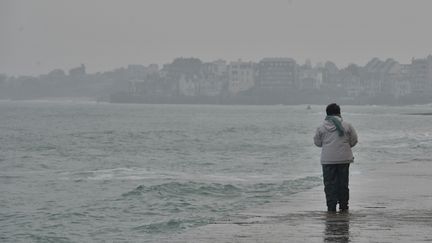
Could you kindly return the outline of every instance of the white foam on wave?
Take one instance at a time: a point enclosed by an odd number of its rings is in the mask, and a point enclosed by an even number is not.
[[[61,179],[68,180],[78,180],[101,181],[128,180],[132,181],[145,180],[165,180],[188,181],[193,181],[207,183],[231,183],[238,184],[274,183],[278,183],[285,181],[295,180],[308,177],[316,177],[321,175],[319,174],[300,174],[294,175],[278,174],[274,173],[270,174],[249,173],[231,174],[213,173],[209,174],[197,172],[190,173],[190,172],[169,171],[155,170],[150,170],[146,168],[132,167],[118,167],[116,168],[84,171],[66,172],[61,173]]]
[[[121,167],[117,168],[107,169],[82,171],[64,172],[60,173],[61,179],[70,180],[82,179],[89,180],[125,180],[129,179],[133,180],[144,179],[160,178],[160,175],[156,172],[150,171],[146,169],[140,168],[132,168]]]
[[[180,172],[174,171],[151,170],[137,167],[133,168],[118,167],[118,168],[95,170],[86,171],[64,172],[61,173],[62,179],[71,180],[83,179],[86,180],[151,180],[159,179],[166,180],[198,181],[220,183],[237,183],[276,182],[286,180],[296,179],[300,176],[297,176],[292,178],[282,174],[226,174],[216,173],[208,174],[196,172],[197,173]]]

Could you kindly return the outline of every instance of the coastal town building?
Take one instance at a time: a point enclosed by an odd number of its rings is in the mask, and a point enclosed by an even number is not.
[[[229,63],[228,70],[228,90],[231,95],[235,95],[242,91],[245,91],[255,86],[256,76],[256,63],[250,62],[245,62],[241,60]]]
[[[394,94],[396,98],[397,98],[409,95],[412,93],[410,78],[410,74],[411,64],[400,64],[400,76],[395,85]]]
[[[264,58],[258,63],[240,60],[229,62],[221,59],[209,62],[203,62],[197,58],[177,58],[160,69],[157,64],[146,65],[134,64],[108,71],[88,74],[84,64],[71,69],[67,72],[57,69],[37,77],[0,75],[1,97],[8,99],[17,99],[41,97],[48,97],[53,94],[70,97],[114,97],[112,101],[164,103],[261,104],[295,104],[299,102],[324,102],[331,97],[339,97],[354,104],[405,104],[428,103],[432,102],[430,95],[432,91],[432,55],[422,58],[413,58],[409,64],[402,64],[391,58],[384,60],[373,58],[363,66],[351,64],[340,69],[332,62],[328,61],[323,64],[313,66],[309,60],[299,66],[293,58]]]
[[[318,67],[312,67],[310,61],[307,61],[305,65],[301,66],[298,71],[298,72],[299,85],[298,86],[300,90],[319,90],[321,86],[323,83],[323,69]]]
[[[401,65],[393,59],[387,59],[386,61],[382,61],[377,58],[374,58],[364,66],[364,79],[363,84],[365,90],[368,95],[373,96],[385,94],[394,94],[398,82],[401,78]]]
[[[328,61],[326,62],[325,63],[323,69],[323,85],[329,87],[336,87],[341,84],[340,83],[339,73],[340,71],[338,67],[337,67],[335,63]]]
[[[359,67],[354,67],[350,68],[346,68],[340,71],[339,74],[341,82],[342,87],[346,92],[347,96],[349,99],[353,99],[356,97],[360,96],[364,90],[363,86],[362,85],[360,74],[358,71]]]
[[[412,92],[415,93],[420,94],[424,94],[429,93],[432,89],[432,55],[429,55],[429,56],[425,58],[421,58],[417,59],[413,58],[411,63],[410,76]]]
[[[258,76],[257,85],[259,88],[270,89],[296,89],[297,73],[297,65],[295,60],[291,58],[264,58],[259,62],[258,67]]]
[[[204,71],[215,76],[220,76],[218,77],[226,76],[227,74],[227,72],[228,66],[226,61],[221,59],[219,59],[212,62],[206,63],[204,63]]]

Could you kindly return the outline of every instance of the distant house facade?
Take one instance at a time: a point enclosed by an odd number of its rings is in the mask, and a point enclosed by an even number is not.
[[[227,81],[227,66],[226,61],[222,60],[217,60],[212,62],[206,63],[203,64],[202,77],[199,79],[197,88],[198,90],[197,94],[200,96],[216,96],[220,95]]]
[[[323,83],[323,69],[317,67],[313,68],[311,64],[307,63],[299,68],[298,73],[298,78],[299,82],[298,86],[300,90],[319,90],[321,86]]]
[[[392,59],[387,59],[386,61],[382,61],[378,58],[374,58],[367,63],[363,69],[362,78],[361,82],[364,93],[369,96],[390,95],[395,96],[399,96],[403,94],[401,88],[408,88],[406,81],[402,73],[402,65]]]
[[[245,91],[255,86],[256,78],[256,63],[250,62],[246,62],[240,60],[229,63],[228,70],[228,90],[230,94],[235,95],[242,91]]]
[[[400,75],[395,84],[394,93],[395,97],[397,98],[409,95],[412,93],[410,78],[410,74],[411,64],[400,64]]]
[[[296,89],[297,74],[297,65],[294,59],[290,58],[264,58],[259,62],[258,67],[258,80],[257,85],[259,88],[270,89]]]
[[[430,55],[426,58],[422,59],[412,59],[410,73],[412,92],[418,94],[424,94],[429,93],[432,89],[432,55]]]

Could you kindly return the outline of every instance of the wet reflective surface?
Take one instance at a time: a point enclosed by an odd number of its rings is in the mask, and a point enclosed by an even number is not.
[[[276,203],[267,205],[261,209],[257,208],[252,211],[244,212],[243,218],[237,215],[233,218],[241,221],[228,220],[197,228],[167,239],[167,241],[178,242],[334,242],[432,242],[432,214],[432,190],[430,186],[432,182],[432,167],[429,161],[419,161],[413,164],[397,163],[390,167],[383,166],[370,173],[356,174],[352,175],[350,210],[346,213],[326,213],[325,208],[325,202],[323,188],[319,187],[298,194],[283,203]]]
[[[325,218],[325,229],[323,239],[324,237],[324,242],[339,242],[341,243],[350,242],[350,216],[349,212],[344,212],[346,213],[326,213]]]

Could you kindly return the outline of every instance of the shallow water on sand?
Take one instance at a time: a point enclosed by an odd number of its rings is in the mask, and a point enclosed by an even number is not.
[[[284,201],[294,194],[321,185],[321,168],[319,164],[319,149],[312,145],[312,136],[324,117],[324,107],[313,106],[309,111],[305,106],[218,106],[184,105],[124,105],[81,102],[0,102],[0,209],[0,241],[50,241],[61,242],[154,240],[228,218],[235,220],[238,212]],[[406,113],[430,112],[431,106],[391,107],[363,107],[347,106],[342,108],[343,117],[354,125],[359,134],[360,143],[354,150],[357,163],[361,163],[364,170],[352,169],[353,174],[371,172],[380,163],[408,163],[431,158],[432,126],[428,116],[410,115]]]

